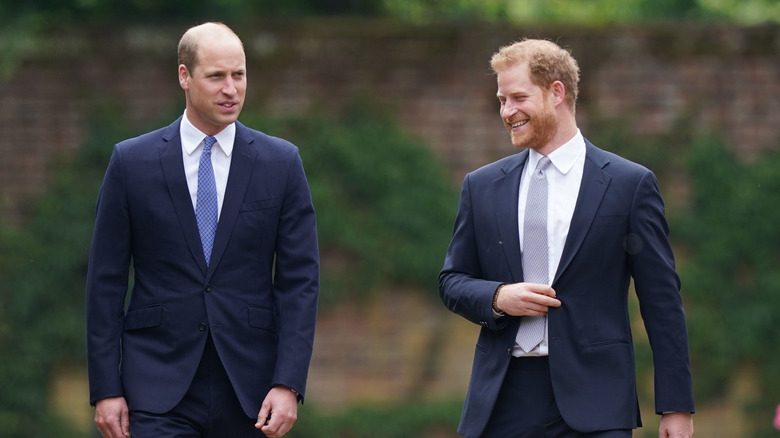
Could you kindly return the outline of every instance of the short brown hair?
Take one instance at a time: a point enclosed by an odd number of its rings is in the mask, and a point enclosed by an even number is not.
[[[574,112],[578,94],[579,66],[569,51],[548,40],[530,39],[524,39],[503,47],[491,57],[490,64],[492,71],[497,74],[506,69],[522,62],[527,62],[531,81],[536,85],[548,90],[554,81],[560,81],[565,87],[565,99],[570,108]]]

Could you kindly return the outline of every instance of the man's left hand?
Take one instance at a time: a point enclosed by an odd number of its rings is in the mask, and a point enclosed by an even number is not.
[[[259,429],[269,438],[276,437],[281,437],[290,431],[297,418],[297,412],[298,404],[297,395],[287,387],[281,386],[275,386],[269,392],[262,404],[255,427]]]
[[[663,414],[659,428],[659,438],[693,438],[693,423],[691,413],[685,412],[672,412]]]

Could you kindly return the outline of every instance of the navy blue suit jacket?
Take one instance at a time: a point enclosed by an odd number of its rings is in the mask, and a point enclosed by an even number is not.
[[[302,163],[295,145],[248,128],[238,122],[226,190],[209,266],[205,260],[183,166],[179,119],[168,127],[119,143],[114,149],[98,199],[94,233],[88,271],[86,304],[88,365],[91,403],[112,396],[125,396],[130,408],[160,413],[172,409],[184,396],[198,365],[209,332],[246,415],[254,418],[272,385],[286,385],[304,394],[313,344],[319,283],[319,263],[314,210]],[[133,268],[131,295],[126,307],[130,262]]]
[[[679,292],[680,284],[670,246],[664,208],[655,177],[648,169],[595,147],[586,140],[586,155],[582,182],[559,267],[552,284],[562,305],[549,311],[549,363],[554,394],[562,416],[571,427],[584,432],[620,428],[629,429],[641,425],[638,407],[632,338],[628,312],[629,285],[632,277],[654,356],[656,411],[694,411],[689,365],[686,323]],[[520,318],[509,316],[493,319],[492,297],[499,284],[523,282],[517,215],[519,182],[529,151],[523,151],[472,172],[464,180],[453,235],[439,279],[441,298],[449,309],[482,327],[476,346],[471,378],[459,430],[466,437],[480,437],[491,413],[508,366]]]

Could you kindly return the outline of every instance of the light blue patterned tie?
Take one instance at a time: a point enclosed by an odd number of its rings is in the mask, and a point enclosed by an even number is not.
[[[203,141],[204,147],[199,161],[196,209],[196,218],[202,244],[203,252],[208,266],[210,260],[215,233],[218,221],[218,203],[215,179],[211,157],[212,148],[216,141],[215,137],[207,136]]]
[[[530,179],[524,218],[522,258],[524,281],[528,282],[545,284],[549,282],[547,223],[548,203],[548,182],[544,171],[552,163],[548,157],[542,157],[537,164],[536,169]],[[546,316],[523,316],[521,322],[516,339],[517,344],[527,353],[543,341],[546,324]]]

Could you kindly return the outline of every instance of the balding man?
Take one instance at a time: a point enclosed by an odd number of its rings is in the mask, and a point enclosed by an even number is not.
[[[288,432],[297,418],[297,403],[303,399],[313,343],[319,284],[319,265],[315,218],[310,192],[297,148],[288,142],[248,128],[237,121],[244,102],[247,83],[245,54],[239,37],[222,23],[208,23],[188,29],[179,43],[178,80],[187,100],[184,114],[170,126],[116,144],[99,194],[87,282],[86,313],[90,401],[95,407],[95,422],[104,438],[231,437],[280,437]],[[126,299],[132,266],[132,291]]]

